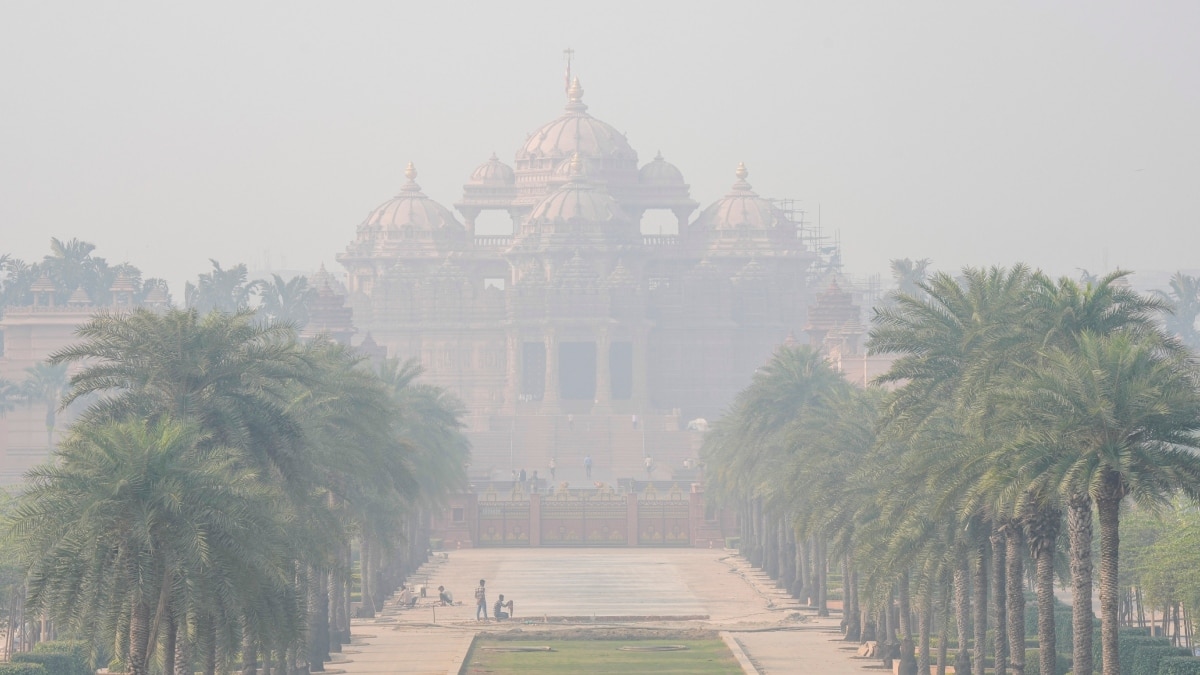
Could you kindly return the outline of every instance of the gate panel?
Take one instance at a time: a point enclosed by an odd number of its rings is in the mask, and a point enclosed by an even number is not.
[[[625,546],[627,539],[627,511],[625,498],[603,493],[590,498],[568,493],[557,493],[541,502],[541,546]]]
[[[665,499],[659,499],[652,486],[648,487],[638,502],[638,545],[675,546],[690,546],[690,503],[678,488],[672,489]]]
[[[528,500],[497,500],[493,498],[478,502],[477,534],[475,540],[475,546],[529,546],[530,505]]]

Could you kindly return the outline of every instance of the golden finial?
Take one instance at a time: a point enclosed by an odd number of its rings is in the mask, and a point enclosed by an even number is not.
[[[744,181],[748,175],[748,171],[745,166],[744,162],[739,162],[736,170],[735,174],[739,181]]]
[[[664,161],[664,158],[661,152],[661,150],[658,150],[654,159],[654,161]]]
[[[574,77],[568,90],[568,98],[571,103],[581,103],[584,91],[581,85],[578,77]]]
[[[411,182],[416,180],[417,172],[414,165],[411,161],[408,163],[404,172],[405,177]]]
[[[583,169],[583,164],[581,156],[578,152],[574,152],[572,155],[569,166],[569,175],[574,176],[581,176]]]

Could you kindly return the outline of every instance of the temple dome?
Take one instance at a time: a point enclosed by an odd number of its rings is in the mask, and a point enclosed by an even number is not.
[[[488,161],[476,168],[470,177],[469,184],[485,186],[502,187],[515,185],[515,175],[513,169],[499,160],[494,152]]]
[[[577,223],[600,224],[613,223],[628,224],[632,222],[613,197],[584,178],[582,174],[582,161],[577,155],[568,163],[570,180],[546,198],[534,208],[529,218],[529,223],[536,225],[557,224],[564,225]]]
[[[702,211],[692,226],[693,229],[714,232],[726,230],[770,230],[787,221],[786,217],[773,203],[754,192],[746,179],[748,172],[744,164],[740,162],[735,173],[737,179],[729,192],[725,196]]]
[[[684,185],[685,181],[681,171],[674,165],[665,161],[659,152],[653,160],[642,167],[639,171],[639,182],[644,185]]]
[[[373,210],[358,228],[357,249],[367,248],[366,253],[382,253],[395,249],[407,249],[432,246],[439,249],[465,241],[465,228],[448,209],[425,195],[415,181],[417,173],[411,161],[404,171],[407,181],[396,196]]]
[[[576,153],[589,158],[630,160],[636,163],[637,155],[623,134],[610,125],[587,114],[587,107],[582,101],[583,90],[576,77],[568,91],[569,102],[562,116],[546,124],[531,134],[516,156],[518,168],[533,161],[548,159],[559,160],[567,158]]]

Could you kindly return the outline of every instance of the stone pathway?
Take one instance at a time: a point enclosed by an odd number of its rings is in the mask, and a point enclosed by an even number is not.
[[[423,568],[415,583],[427,583],[428,594],[415,609],[402,610],[389,603],[377,619],[353,621],[354,641],[328,669],[354,675],[394,673],[458,673],[475,633],[481,630],[533,629],[623,624],[642,627],[701,628],[721,631],[723,639],[743,649],[745,672],[771,674],[858,675],[880,662],[852,659],[846,643],[837,641],[838,618],[818,619],[733,553],[703,549],[538,549],[481,549],[453,551]],[[515,601],[515,620],[476,622],[473,591],[480,578],[487,579],[489,614],[499,592]],[[452,607],[435,606],[437,585],[446,585],[459,604]]]

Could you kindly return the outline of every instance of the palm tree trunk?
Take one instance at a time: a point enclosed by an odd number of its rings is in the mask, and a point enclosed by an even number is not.
[[[192,675],[190,659],[190,646],[189,623],[187,614],[182,612],[176,630],[175,650],[171,657],[173,661],[172,668],[174,675]]]
[[[914,675],[917,671],[917,664],[915,658],[914,632],[911,625],[910,579],[908,572],[903,572],[898,583],[899,621],[901,653],[900,666],[899,672],[903,675]]]
[[[178,627],[176,618],[172,607],[168,607],[164,617],[165,621],[162,655],[163,673],[173,670],[175,654],[177,647],[177,639]]]
[[[995,628],[994,647],[994,675],[1007,675],[1008,653],[1006,589],[1006,579],[1005,575],[1007,546],[1007,527],[1002,526],[994,528],[990,538],[992,561],[992,590],[993,624]]]
[[[827,572],[828,562],[826,552],[826,542],[822,539],[818,539],[816,543],[818,554],[816,558],[818,583],[817,614],[820,617],[827,617],[830,615],[827,602],[828,596],[828,581]]]
[[[361,607],[359,615],[367,618],[374,617],[375,607],[374,608],[373,583],[372,548],[369,537],[364,533],[360,539],[360,601]]]
[[[319,573],[314,567],[308,567],[302,576],[301,580],[304,586],[308,616],[306,654],[310,671],[322,672],[324,663],[320,645],[320,623],[322,619],[320,608],[320,587],[317,580]]]
[[[1112,472],[1106,472],[1102,478],[1104,493],[1096,500],[1100,529],[1100,589],[1102,659],[1103,675],[1119,675],[1118,634],[1117,616],[1119,583],[1118,579],[1119,525],[1119,509],[1122,496],[1120,476]]]
[[[1021,531],[1018,527],[1010,526],[1007,533],[1006,542],[1006,595],[1010,665],[1013,675],[1024,675],[1025,615],[1024,577],[1024,554],[1021,548],[1023,544]]]
[[[939,580],[940,595],[938,604],[940,616],[939,637],[939,648],[937,664],[937,675],[945,675],[949,660],[948,655],[952,610],[952,601],[953,589],[947,574],[943,570]]]
[[[972,671],[969,647],[970,615],[970,603],[968,578],[969,574],[968,565],[965,552],[959,552],[957,564],[953,574],[953,584],[955,608],[955,616],[958,644],[954,666],[956,675],[964,674],[970,675]]]
[[[1056,642],[1054,608],[1054,542],[1040,542],[1034,554],[1036,562],[1038,613],[1038,633],[1039,673],[1054,673],[1056,665]]]
[[[986,658],[987,641],[986,636],[988,621],[987,607],[988,603],[988,547],[986,542],[980,541],[977,546],[972,564],[972,589],[974,597],[973,608],[974,621],[973,638],[973,657],[975,672],[984,673]]]
[[[148,675],[147,653],[150,628],[150,621],[151,609],[145,601],[140,600],[135,602],[130,618],[129,643],[129,654],[127,666],[127,672],[131,675]]]
[[[919,594],[918,632],[919,636],[919,652],[917,656],[917,671],[923,675],[930,672],[931,662],[931,634],[933,619],[933,605],[932,598],[934,585],[932,579],[928,579],[926,584]]]
[[[805,601],[809,595],[809,580],[807,554],[805,543],[797,527],[793,526],[793,535],[796,541],[795,549],[797,574],[792,590],[792,595],[798,599]]]
[[[1093,669],[1093,647],[1092,643],[1093,627],[1092,594],[1092,505],[1089,495],[1076,493],[1068,499],[1067,524],[1070,547],[1070,567],[1072,582],[1073,668],[1076,672],[1091,673]]]
[[[845,640],[854,642],[858,642],[862,636],[862,624],[858,598],[857,575],[853,568],[851,554],[846,553],[844,565],[847,571],[845,578],[849,581],[846,585],[846,595],[843,608],[843,616],[846,622]]]
[[[257,667],[257,642],[254,638],[249,625],[243,629],[243,644],[242,649],[243,663],[241,671],[242,675],[255,675]]]

